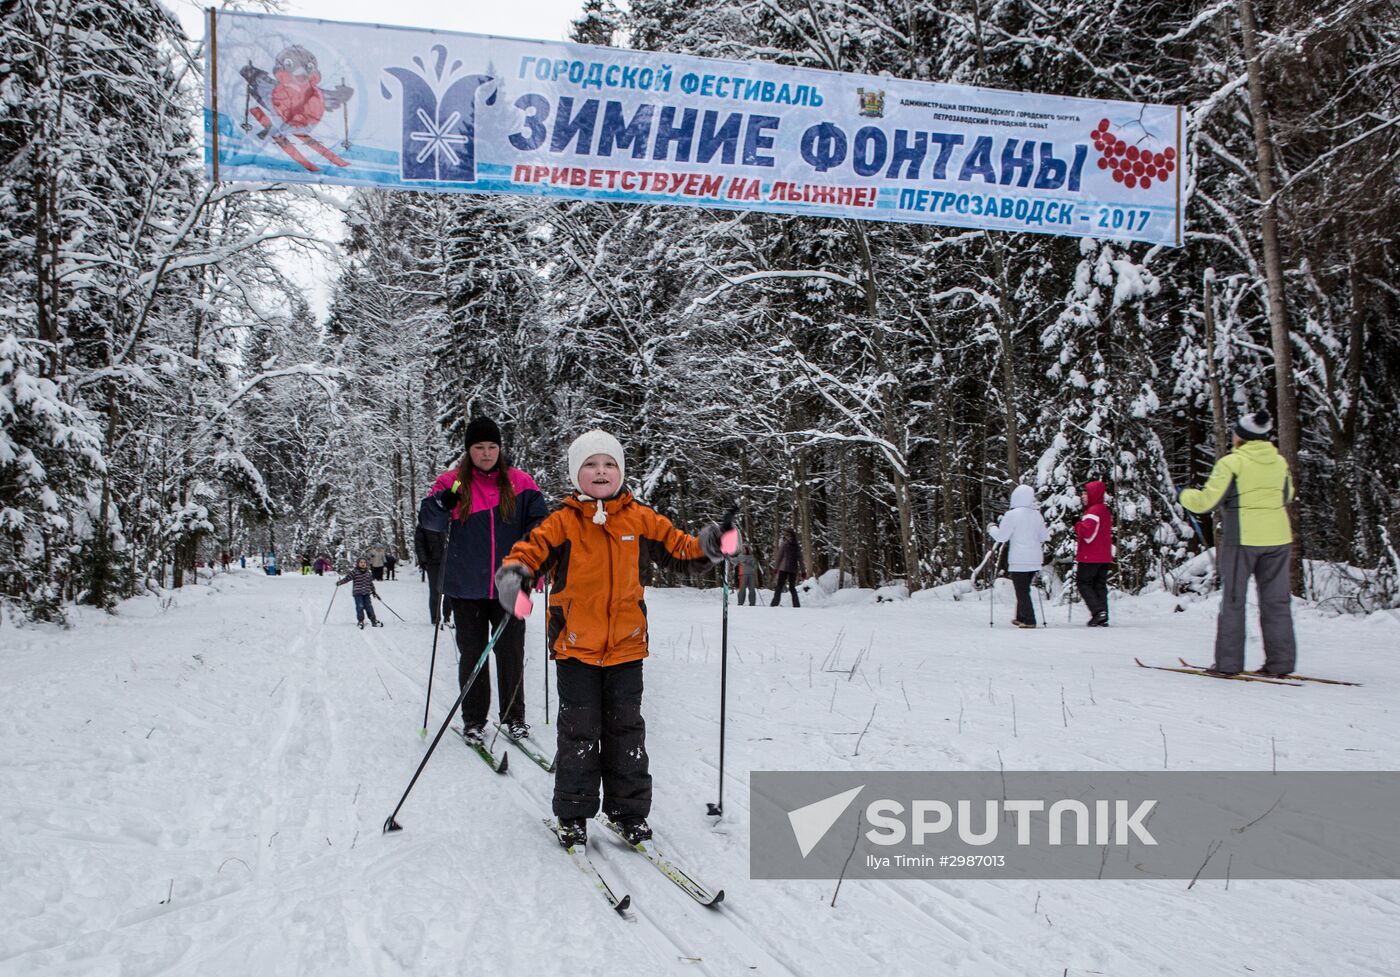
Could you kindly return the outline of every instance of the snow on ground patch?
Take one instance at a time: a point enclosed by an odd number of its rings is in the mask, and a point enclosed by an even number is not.
[[[386,837],[379,831],[424,751],[420,727],[432,636],[418,580],[385,581],[380,592],[409,621],[361,633],[341,600],[323,627],[331,579],[234,572],[174,596],[129,602],[116,617],[84,612],[73,630],[5,628],[0,749],[0,974],[580,974],[592,972],[833,975],[854,972],[986,974],[1394,974],[1400,967],[1400,885],[1390,882],[1200,883],[1188,893],[1183,882],[846,881],[833,909],[832,883],[749,881],[747,775],[753,769],[1270,769],[1389,769],[1394,767],[1397,619],[1385,613],[1354,620],[1298,609],[1301,670],[1365,682],[1363,689],[1263,687],[1142,671],[1131,662],[1208,658],[1215,606],[1159,594],[1115,602],[1110,630],[1069,627],[1064,606],[1047,606],[1050,629],[1015,631],[999,593],[996,628],[977,592],[877,602],[874,592],[845,592],[817,607],[731,607],[725,818],[716,826],[703,813],[718,791],[720,591],[654,591],[649,597],[652,648],[644,707],[655,786],[654,824],[675,858],[728,896],[717,913],[699,907],[596,828],[589,846],[596,864],[634,898],[629,919],[619,919],[555,848],[538,820],[549,813],[550,778],[519,755],[499,778],[455,741],[444,739],[398,818],[406,830]],[[527,637],[527,701],[537,738],[548,746],[541,632],[533,619]],[[438,647],[432,732],[455,693],[456,656],[448,634]]]

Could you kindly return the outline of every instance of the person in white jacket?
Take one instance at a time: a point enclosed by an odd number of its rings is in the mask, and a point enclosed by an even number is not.
[[[1034,491],[1029,485],[1018,485],[1010,496],[1010,508],[998,524],[990,524],[987,531],[996,542],[1008,544],[1008,570],[1015,588],[1017,599],[1016,615],[1013,622],[1018,627],[1034,629],[1037,625],[1031,594],[1031,584],[1034,577],[1043,567],[1043,545],[1048,538],[1048,529],[1037,507]]]

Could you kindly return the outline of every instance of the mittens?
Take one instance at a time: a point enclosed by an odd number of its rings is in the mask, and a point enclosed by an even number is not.
[[[507,612],[518,618],[528,617],[533,605],[527,591],[533,576],[526,567],[517,563],[502,564],[495,574],[495,584],[499,603]]]
[[[737,529],[724,530],[718,523],[711,523],[703,528],[699,534],[698,541],[705,556],[715,563],[722,562],[725,557],[736,555],[739,550],[739,535]]]

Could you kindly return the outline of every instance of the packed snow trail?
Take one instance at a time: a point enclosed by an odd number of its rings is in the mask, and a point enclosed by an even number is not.
[[[418,736],[431,638],[425,588],[410,572],[378,586],[409,623],[359,632],[348,603],[322,624],[332,579],[233,572],[165,598],[128,601],[114,617],[82,609],[74,629],[34,628],[0,633],[6,697],[0,725],[0,975],[571,974],[596,972],[819,975],[866,971],[984,975],[1400,973],[1400,883],[1336,882],[1151,882],[846,881],[831,908],[832,882],[753,882],[748,877],[748,771],[756,769],[1163,769],[1393,769],[1400,722],[1393,691],[1400,685],[1400,620],[1389,614],[1337,619],[1297,609],[1301,671],[1366,683],[1359,688],[1189,681],[1142,671],[1131,659],[1164,666],[1209,655],[1215,604],[1154,595],[1114,601],[1112,629],[1069,628],[1052,605],[1048,630],[987,629],[987,604],[918,595],[913,601],[876,604],[868,591],[808,597],[804,608],[731,607],[725,817],[716,825],[703,812],[717,789],[719,590],[652,591],[645,710],[656,797],[652,819],[665,852],[727,895],[719,910],[703,909],[595,823],[589,853],[634,904],[620,919],[557,850],[537,819],[549,813],[550,776],[523,760],[500,778],[446,736],[399,815],[403,833],[379,833],[426,747]],[[546,745],[554,728],[544,722],[540,622],[531,620],[526,642],[529,719]],[[431,731],[457,692],[451,633],[440,640]]]

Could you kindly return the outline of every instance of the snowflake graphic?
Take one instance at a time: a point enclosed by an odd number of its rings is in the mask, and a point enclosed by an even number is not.
[[[455,111],[439,125],[434,123],[423,109],[419,108],[415,114],[424,128],[410,132],[409,139],[424,144],[416,156],[416,162],[423,163],[431,156],[445,159],[453,166],[459,165],[460,159],[453,146],[464,146],[469,142],[465,135],[454,132],[461,120],[461,114]]]

